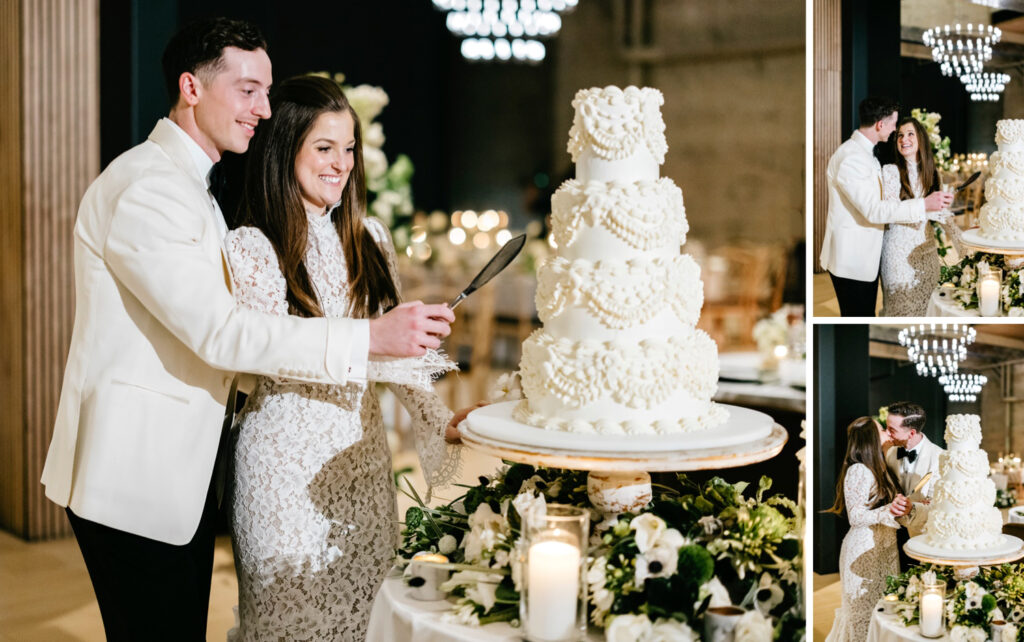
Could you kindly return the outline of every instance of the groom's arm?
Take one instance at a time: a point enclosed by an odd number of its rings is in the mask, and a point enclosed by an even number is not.
[[[169,331],[207,364],[222,370],[244,372],[316,382],[346,383],[352,362],[352,336],[369,331],[367,320],[281,317],[255,312],[236,305],[225,281],[226,274],[219,253],[213,254],[204,246],[202,236],[207,229],[201,217],[208,207],[191,186],[161,175],[137,180],[117,199],[102,249],[104,259],[120,283]]]
[[[836,175],[836,183],[839,190],[849,202],[868,222],[876,224],[901,223],[916,223],[926,220],[926,215],[924,199],[912,199],[901,201],[883,200],[879,180],[878,170],[872,157],[861,154],[851,154],[842,161]]]

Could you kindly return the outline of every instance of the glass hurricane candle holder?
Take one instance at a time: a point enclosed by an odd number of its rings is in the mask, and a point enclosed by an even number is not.
[[[988,317],[999,316],[1000,312],[1002,277],[1001,269],[989,266],[979,268],[977,287],[978,291],[979,311],[980,315]]]
[[[581,640],[586,634],[586,550],[589,533],[589,512],[579,507],[555,504],[549,504],[545,518],[533,524],[524,524],[523,534],[524,568],[520,605],[520,616],[525,638],[531,642],[557,642]]]
[[[937,582],[924,584],[920,596],[920,609],[919,626],[921,635],[928,638],[939,638],[945,634],[945,610],[944,606],[945,592],[945,583]]]

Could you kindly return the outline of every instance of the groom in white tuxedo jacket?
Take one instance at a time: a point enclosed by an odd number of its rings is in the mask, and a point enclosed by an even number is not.
[[[160,120],[146,141],[121,155],[93,182],[83,198],[74,230],[76,309],[72,338],[54,431],[42,477],[48,498],[66,508],[96,591],[108,640],[205,640],[216,504],[211,483],[229,391],[237,371],[335,385],[365,377],[368,355],[415,356],[438,346],[453,318],[446,305],[405,304],[374,320],[282,317],[260,314],[235,305],[223,239],[228,227],[208,187],[208,172],[224,151],[245,152],[259,120],[270,117],[271,65],[261,33],[248,23],[220,18],[192,23],[169,42],[162,61],[173,104],[169,117]]]
[[[936,191],[925,198],[900,201],[883,201],[881,167],[873,152],[876,144],[886,141],[895,129],[898,116],[898,104],[888,99],[869,96],[859,104],[860,128],[832,154],[827,167],[828,212],[820,260],[821,266],[830,273],[842,316],[873,317],[875,311],[882,244],[885,225],[889,223],[916,223],[926,220],[928,212],[940,212],[952,202],[952,194]]]
[[[929,440],[923,432],[926,421],[926,413],[920,405],[912,402],[897,402],[888,406],[887,430],[895,445],[886,452],[886,465],[897,481],[909,505],[905,514],[898,516],[898,520],[906,529],[906,535],[898,537],[902,568],[911,563],[903,551],[903,544],[907,539],[921,534],[927,522],[929,503],[932,497],[934,486],[939,477],[939,456],[945,450]],[[916,493],[914,488],[930,473],[931,477]]]

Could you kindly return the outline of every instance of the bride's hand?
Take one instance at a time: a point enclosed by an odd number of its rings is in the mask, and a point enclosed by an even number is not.
[[[468,414],[475,409],[488,405],[487,401],[481,401],[474,405],[457,411],[452,418],[446,428],[445,439],[449,444],[461,444],[461,435],[458,429],[458,425],[465,420]]]
[[[894,516],[899,517],[904,516],[909,513],[910,503],[903,494],[898,494],[890,505],[890,511]]]

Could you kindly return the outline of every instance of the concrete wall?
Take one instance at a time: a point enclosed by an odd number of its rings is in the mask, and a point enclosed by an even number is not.
[[[647,31],[636,44],[628,42],[629,26],[616,28],[616,16],[630,17],[633,3],[616,0],[589,0],[567,15],[555,44],[557,52],[554,96],[554,161],[556,173],[572,171],[565,145],[572,117],[571,99],[579,88],[642,83],[659,89],[666,95],[663,110],[669,149],[661,175],[671,177],[683,190],[692,237],[713,244],[742,240],[787,242],[804,236],[804,152],[805,100],[804,3],[798,0],[771,0],[755,3],[739,0],[655,0],[648,4]]]

